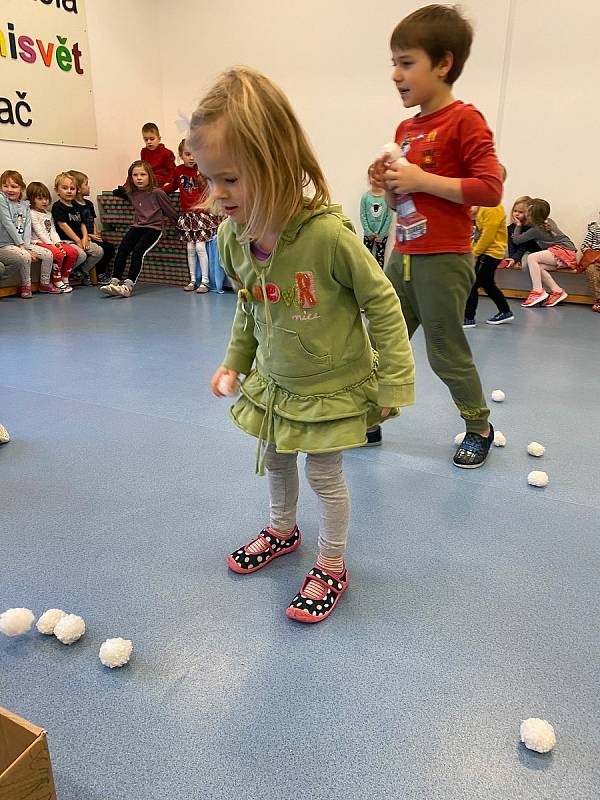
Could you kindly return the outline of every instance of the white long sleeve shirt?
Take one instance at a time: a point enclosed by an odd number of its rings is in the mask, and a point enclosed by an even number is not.
[[[30,208],[32,231],[32,239],[37,242],[54,245],[58,244],[61,240],[56,230],[52,216],[50,211],[43,212]]]

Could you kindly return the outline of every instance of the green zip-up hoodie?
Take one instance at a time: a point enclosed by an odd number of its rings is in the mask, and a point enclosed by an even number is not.
[[[254,258],[248,244],[241,245],[237,238],[242,228],[228,219],[219,227],[218,242],[224,268],[238,290],[238,304],[223,366],[249,376],[242,386],[243,401],[252,401],[263,412],[269,401],[280,418],[310,423],[356,416],[365,412],[365,396],[359,396],[361,383],[371,381],[370,401],[381,408],[405,406],[414,403],[414,361],[399,300],[390,282],[354,232],[352,224],[343,214],[340,206],[329,206],[314,210],[305,210],[292,219],[281,235],[269,260],[262,263]],[[378,358],[374,355],[360,312],[361,307],[365,311],[373,336],[379,347]],[[267,401],[263,390],[267,384],[279,395]]]

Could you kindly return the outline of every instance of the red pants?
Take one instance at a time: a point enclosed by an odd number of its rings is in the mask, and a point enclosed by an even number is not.
[[[53,266],[51,279],[54,284],[61,283],[63,280],[68,281],[69,275],[78,258],[78,253],[76,249],[68,244],[62,243],[62,250],[58,246],[40,242],[36,242],[37,245],[51,251],[53,258]]]

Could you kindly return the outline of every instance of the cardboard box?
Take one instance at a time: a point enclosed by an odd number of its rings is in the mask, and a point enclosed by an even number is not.
[[[0,800],[56,800],[56,796],[47,741],[46,731],[30,723],[0,706]]]

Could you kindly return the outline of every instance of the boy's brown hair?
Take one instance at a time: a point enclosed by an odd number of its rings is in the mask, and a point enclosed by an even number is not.
[[[156,187],[156,180],[152,168],[149,163],[143,160],[136,160],[129,166],[127,179],[124,185],[126,192],[131,193],[137,190],[139,191],[133,182],[132,175],[134,169],[141,166],[147,173],[149,177],[148,186],[140,191],[150,191]]]
[[[473,27],[459,12],[456,6],[448,6],[437,4],[432,4],[418,10],[403,19],[393,31],[390,44],[392,51],[416,48],[425,50],[434,67],[438,65],[447,52],[453,56],[453,63],[444,81],[452,86],[462,72],[465,63],[469,55],[473,37]]]
[[[51,199],[51,195],[47,186],[41,182],[33,181],[27,186],[26,193],[26,198],[32,205],[35,198],[46,198],[49,202]]]
[[[88,176],[80,171],[76,170],[69,170],[68,173],[73,179],[77,188],[77,193],[79,194],[84,183],[89,180]]]
[[[160,139],[160,134],[159,130],[157,126],[154,122],[146,122],[142,127],[142,134],[147,134],[151,133],[157,135]]]
[[[26,188],[26,185],[22,176],[18,171],[14,170],[5,170],[0,176],[0,186],[10,180],[12,181],[21,187],[24,192]]]

